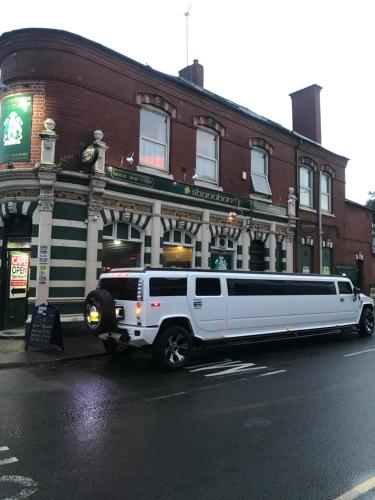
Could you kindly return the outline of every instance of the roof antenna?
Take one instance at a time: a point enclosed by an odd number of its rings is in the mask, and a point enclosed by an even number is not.
[[[189,62],[188,52],[189,46],[189,41],[188,26],[189,22],[188,21],[190,15],[190,11],[192,4],[190,4],[188,9],[184,14],[184,15],[186,18],[186,66],[188,66]]]

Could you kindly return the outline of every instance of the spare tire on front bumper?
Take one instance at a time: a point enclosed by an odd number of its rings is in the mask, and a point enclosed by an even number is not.
[[[90,292],[87,296],[85,301],[84,318],[86,326],[89,330],[97,335],[108,332],[114,329],[116,325],[115,303],[113,297],[107,290],[101,289],[97,289]]]

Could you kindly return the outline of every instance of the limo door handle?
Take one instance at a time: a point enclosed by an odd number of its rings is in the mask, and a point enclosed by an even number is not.
[[[345,299],[344,298],[340,298],[340,302],[344,302]]]

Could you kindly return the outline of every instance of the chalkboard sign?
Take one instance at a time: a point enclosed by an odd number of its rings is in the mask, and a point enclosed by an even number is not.
[[[51,305],[42,304],[34,307],[31,321],[26,338],[25,351],[29,348],[33,350],[50,352],[51,349],[58,348],[63,350],[63,345],[61,329],[60,315],[59,311],[56,307]]]

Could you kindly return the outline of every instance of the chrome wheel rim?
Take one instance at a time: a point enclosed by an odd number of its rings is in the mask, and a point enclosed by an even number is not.
[[[174,365],[183,363],[187,356],[189,350],[189,346],[186,337],[181,333],[170,336],[167,340],[165,348],[164,353],[165,351],[165,356],[168,361],[171,365]]]
[[[93,301],[88,304],[87,303],[86,316],[86,321],[90,328],[95,330],[98,326],[100,322],[101,317],[100,310],[97,303]]]

